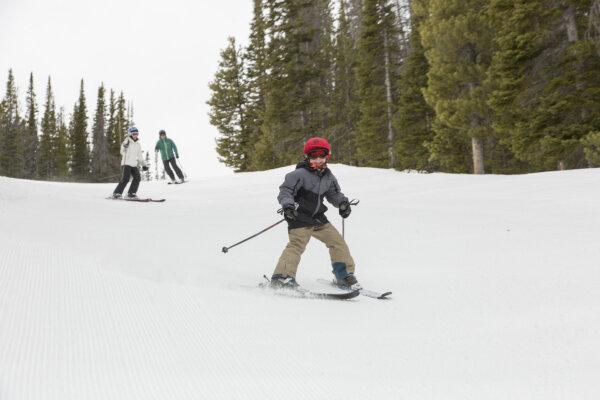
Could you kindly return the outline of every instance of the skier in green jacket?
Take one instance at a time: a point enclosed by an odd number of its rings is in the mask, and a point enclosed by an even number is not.
[[[175,158],[179,158],[178,150],[175,144],[171,139],[167,138],[165,130],[159,130],[159,139],[155,147],[156,152],[160,151],[165,171],[169,176],[171,180],[170,184],[175,183],[184,183],[184,176],[181,170],[176,163]],[[181,182],[177,182],[175,179],[171,166],[172,166]]]

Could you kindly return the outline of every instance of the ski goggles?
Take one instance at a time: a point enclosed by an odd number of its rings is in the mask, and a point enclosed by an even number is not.
[[[317,149],[319,150],[314,150],[308,153],[308,158],[313,159],[319,159],[319,158],[323,159],[327,158],[328,154],[328,151],[324,149]]]

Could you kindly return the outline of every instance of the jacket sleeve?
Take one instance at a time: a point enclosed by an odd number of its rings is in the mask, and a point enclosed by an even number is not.
[[[140,145],[137,157],[138,159],[138,165],[145,166],[147,166],[144,157],[144,153]]]
[[[160,141],[157,141],[156,145],[155,146],[155,151],[159,151],[159,147]]]
[[[343,194],[336,178],[333,175],[331,183],[329,188],[325,194],[327,200],[335,207],[339,207],[343,202],[348,202],[348,198]]]
[[[291,206],[295,206],[295,197],[298,191],[302,186],[302,179],[299,173],[296,170],[286,174],[284,181],[279,188],[279,194],[277,198],[278,202],[282,207]]]
[[[129,144],[128,138],[126,138],[122,143],[120,148],[120,152],[121,156],[124,156],[128,148]]]
[[[178,154],[178,150],[174,142],[174,141],[171,140],[171,142],[174,152],[177,158],[179,156]]]

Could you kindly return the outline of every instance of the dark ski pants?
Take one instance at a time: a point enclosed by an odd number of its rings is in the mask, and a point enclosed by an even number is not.
[[[163,160],[164,169],[170,178],[171,180],[175,180],[174,175],[172,170],[171,169],[170,165],[172,165],[176,173],[180,180],[183,180],[184,178],[182,171],[181,171],[176,162],[175,158],[172,158],[168,160]]]
[[[141,176],[138,168],[127,165],[123,165],[122,168],[122,178],[114,191],[115,194],[122,194],[132,175],[133,179],[128,191],[129,194],[136,194],[138,189],[139,184],[141,179]]]
[[[355,264],[348,247],[344,239],[333,225],[328,223],[321,226],[305,227],[292,229],[288,231],[289,241],[282,253],[275,269],[274,274],[295,277],[301,257],[311,237],[314,237],[325,244],[329,250],[331,262],[336,276],[340,273],[339,278],[343,278],[349,273],[355,273]],[[343,269],[343,271],[336,271],[336,269]]]

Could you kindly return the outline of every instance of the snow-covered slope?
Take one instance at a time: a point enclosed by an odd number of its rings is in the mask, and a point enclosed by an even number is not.
[[[219,250],[277,221],[276,190],[288,168],[196,181],[176,186],[142,182],[139,194],[167,198],[165,203],[133,203],[104,200],[114,185],[42,183],[0,178],[0,400],[224,399],[600,399],[600,169],[515,176],[424,175],[332,165],[346,195],[361,200],[346,223],[346,235],[357,266],[358,279],[366,288],[393,290],[393,300],[382,301],[361,297],[348,301],[292,299],[253,289],[263,274],[270,275],[287,239],[283,224],[223,255]],[[315,279],[331,277],[328,254],[321,242],[311,241],[299,269],[298,281],[310,289],[328,290]],[[341,229],[337,210],[329,210],[330,220]]]

